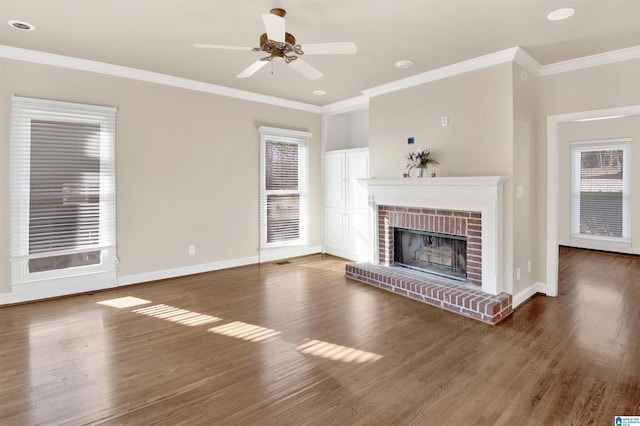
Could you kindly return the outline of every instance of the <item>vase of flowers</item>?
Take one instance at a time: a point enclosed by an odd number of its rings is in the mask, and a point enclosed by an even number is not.
[[[418,175],[417,177],[424,177],[426,170],[429,164],[440,164],[435,159],[431,158],[430,148],[416,153],[410,152],[407,157],[408,162],[407,167],[409,175],[413,169],[417,169]]]

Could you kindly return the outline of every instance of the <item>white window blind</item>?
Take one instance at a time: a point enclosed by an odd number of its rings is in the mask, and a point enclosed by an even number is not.
[[[292,245],[303,245],[308,243],[307,231],[308,225],[308,141],[310,137],[309,133],[264,127],[260,127],[261,139],[261,247],[265,248]]]
[[[10,181],[11,193],[11,257],[13,261],[26,261],[28,273],[32,273],[104,264],[103,250],[115,248],[115,108],[27,98],[14,96],[12,102]],[[102,265],[107,269],[114,265]]]
[[[631,233],[631,211],[631,139],[616,139],[581,142],[574,142],[570,144],[572,161],[571,166],[572,185],[571,196],[571,232],[572,238],[596,239],[630,243]]]

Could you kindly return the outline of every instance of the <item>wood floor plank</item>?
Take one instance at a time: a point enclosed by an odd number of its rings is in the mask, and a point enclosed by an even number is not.
[[[0,424],[17,425],[154,424],[419,425],[442,424],[506,425],[577,424],[611,424],[615,415],[640,415],[640,261],[639,257],[560,248],[559,297],[536,296],[499,325],[491,326],[347,279],[343,276],[344,260],[319,254],[291,260],[288,264],[255,265],[35,303],[0,308]],[[105,303],[135,300],[141,304],[118,308]]]

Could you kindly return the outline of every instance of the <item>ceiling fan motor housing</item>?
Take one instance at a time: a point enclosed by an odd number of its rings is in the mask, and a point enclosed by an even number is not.
[[[274,8],[270,10],[270,13],[284,18],[285,14],[286,16],[286,12],[284,9],[278,8]]]
[[[288,63],[293,60],[297,59],[297,55],[287,55],[292,52],[298,55],[304,54],[300,46],[295,44],[296,42],[295,37],[289,33],[285,33],[285,42],[277,42],[269,39],[267,34],[263,33],[260,38],[260,48],[255,50],[261,50],[270,53],[272,56],[262,59],[266,60],[270,60],[276,57],[282,58]]]

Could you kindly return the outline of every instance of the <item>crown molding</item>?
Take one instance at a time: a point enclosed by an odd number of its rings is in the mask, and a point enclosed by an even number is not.
[[[536,60],[520,47],[515,47],[447,66],[383,85],[361,91],[363,95],[334,103],[323,107],[323,115],[332,115],[351,112],[369,108],[369,98],[431,82],[472,71],[507,62],[514,62],[519,64],[533,75],[537,76],[541,66]]]
[[[640,58],[640,46],[631,47],[546,65],[542,65],[522,48],[514,47],[447,66],[361,91],[368,98],[409,88],[472,71],[508,62],[513,62],[518,64],[535,76],[540,77],[602,65],[626,61]],[[357,97],[323,107],[323,113],[328,115],[340,113],[341,105],[349,105],[349,102],[357,103],[361,97]],[[335,108],[336,112],[331,108]]]
[[[285,129],[278,128],[266,126],[259,126],[258,129],[260,134],[266,137],[275,137],[296,138],[308,140],[312,137],[312,133],[304,131],[300,131]]]
[[[541,68],[541,64],[530,55],[522,48],[518,47],[515,52],[513,62],[518,64],[534,76],[538,76]]]
[[[636,59],[640,59],[640,45],[622,49],[616,50],[599,54],[583,57],[542,66],[538,74],[541,77],[598,66]]]
[[[476,70],[485,68],[496,65],[513,61],[519,47],[514,47],[453,64],[419,74],[389,83],[367,89],[361,92],[368,97],[373,97],[409,88]]]
[[[319,106],[260,94],[251,92],[159,73],[84,59],[19,48],[4,45],[0,45],[0,58],[16,60],[97,73],[147,82],[217,95],[276,106],[321,114],[323,109]]]
[[[640,45],[632,47],[546,65],[541,65],[521,47],[514,47],[446,66],[368,89],[362,91],[363,95],[330,104],[323,107],[319,106],[222,86],[149,71],[78,58],[19,48],[0,44],[0,58],[10,59],[98,73],[175,87],[276,106],[326,115],[332,115],[366,109],[369,105],[369,98],[405,89],[472,71],[481,69],[508,62],[515,62],[537,77],[541,77],[634,59],[640,59]]]
[[[322,113],[327,116],[358,111],[368,109],[369,105],[369,98],[363,95],[361,96],[355,97],[329,104],[322,107]]]

